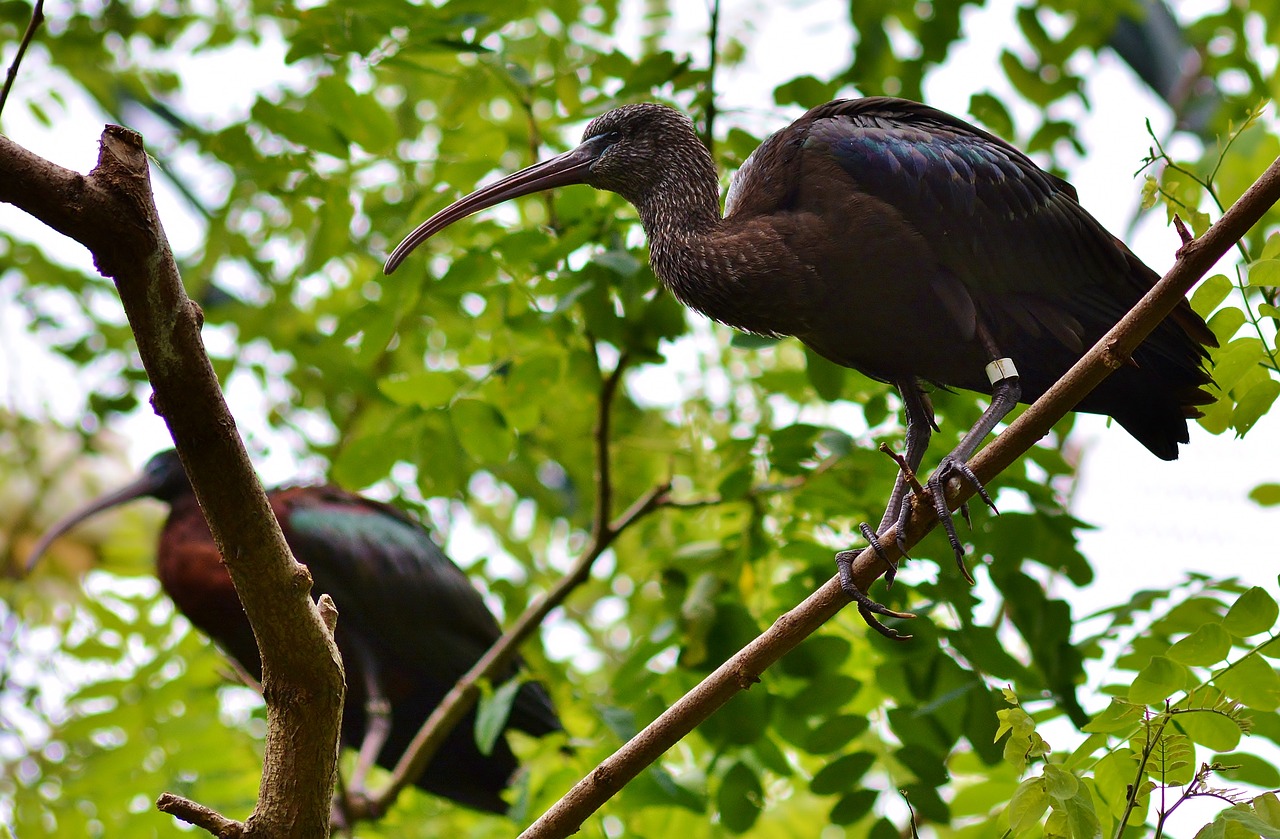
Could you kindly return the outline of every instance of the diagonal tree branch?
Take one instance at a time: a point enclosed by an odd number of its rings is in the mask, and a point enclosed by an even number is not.
[[[312,603],[310,573],[292,558],[237,432],[200,337],[203,314],[186,295],[154,203],[146,154],[140,134],[111,124],[102,133],[98,163],[88,176],[59,167],[0,135],[0,197],[89,248],[100,272],[115,281],[153,389],[152,406],[165,419],[260,645],[268,720],[263,776],[254,813],[238,829],[243,837],[327,836],[336,771],[338,732],[344,694],[343,672],[332,634],[336,614],[328,597]],[[196,805],[169,797],[158,803],[166,812],[200,815],[201,825],[222,824]]]
[[[1135,348],[1184,297],[1189,290],[1280,198],[1280,157],[1201,238],[1183,245],[1172,269],[1077,364],[969,463],[979,480],[986,483],[1024,454],[1094,387],[1111,372],[1126,362]],[[767,668],[800,643],[850,602],[835,576],[722,665],[578,783],[564,797],[520,835],[520,839],[562,839],[578,831],[587,818],[643,770],[740,691],[756,683]],[[913,495],[904,543],[909,549],[938,524],[928,504]],[[887,569],[871,548],[866,548],[852,563],[853,580],[863,591]],[[947,487],[948,506],[953,510],[974,493],[971,487],[954,480]],[[896,525],[878,536],[890,560],[899,557]]]

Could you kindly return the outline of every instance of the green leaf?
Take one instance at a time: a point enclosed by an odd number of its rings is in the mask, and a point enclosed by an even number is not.
[[[842,826],[854,823],[870,812],[878,796],[878,791],[869,789],[860,789],[848,793],[841,797],[831,809],[828,817],[831,823]]]
[[[1044,839],[1070,839],[1071,835],[1067,812],[1054,806],[1045,822],[1043,835]]]
[[[1259,258],[1263,260],[1274,259],[1280,258],[1280,233],[1271,233],[1266,240]]]
[[[1280,286],[1280,259],[1262,259],[1248,265],[1248,285],[1256,287],[1273,287]]]
[[[763,803],[763,789],[754,771],[743,762],[736,762],[726,772],[722,779],[717,796],[717,805],[722,825],[733,833],[742,833],[751,828],[760,815]]]
[[[1238,808],[1226,810],[1219,814],[1215,822],[1233,823],[1249,832],[1242,835],[1263,837],[1263,839],[1280,839],[1280,827],[1268,823],[1254,813]],[[1233,835],[1229,831],[1226,835],[1229,837]]]
[[[864,752],[855,752],[840,757],[826,765],[816,773],[810,783],[810,790],[817,795],[830,795],[848,792],[858,785],[862,777],[875,762],[874,755]]]
[[[1077,795],[1079,790],[1079,780],[1074,774],[1054,764],[1046,764],[1043,775],[1045,782],[1045,791],[1050,798],[1060,802],[1068,800]]]
[[[824,82],[810,75],[805,75],[794,78],[775,88],[773,93],[775,104],[782,106],[794,104],[800,105],[806,108],[811,107],[816,103],[826,101],[834,97],[838,85],[831,82]]]
[[[1195,770],[1195,750],[1189,738],[1166,727],[1161,731],[1153,722],[1146,730],[1135,735],[1129,742],[1130,749],[1137,754],[1149,749],[1145,772],[1155,783],[1167,785],[1182,785],[1190,782]],[[1156,736],[1156,740],[1148,746],[1147,737]]]
[[[1232,414],[1231,424],[1241,436],[1247,433],[1263,415],[1267,413],[1280,395],[1280,381],[1269,378],[1264,378],[1246,390],[1239,398]]]
[[[1231,648],[1231,637],[1219,623],[1209,623],[1203,625],[1191,634],[1175,643],[1168,651],[1168,658],[1187,666],[1209,666],[1225,660]]]
[[[1245,783],[1264,788],[1273,788],[1280,787],[1280,770],[1270,761],[1248,752],[1233,752],[1214,755],[1213,762],[1223,765],[1224,768],[1218,770],[1217,774],[1237,783]],[[1275,813],[1280,816],[1280,807]],[[1276,826],[1280,826],[1280,822],[1276,822]]]
[[[795,695],[786,702],[788,712],[804,716],[828,715],[838,710],[851,700],[859,688],[861,683],[847,675],[833,673],[823,675],[810,681]]]
[[[969,102],[968,111],[977,121],[986,127],[997,136],[1005,138],[1014,138],[1016,134],[1012,118],[1008,110],[1000,99],[990,93],[983,92],[971,95]]]
[[[1263,483],[1253,488],[1249,494],[1249,498],[1261,506],[1273,506],[1280,505],[1280,483]]]
[[[780,339],[772,337],[757,335],[749,333],[735,331],[730,340],[730,345],[735,348],[748,350],[755,349],[761,349],[775,346],[779,343]]]
[[[400,139],[397,127],[386,109],[380,104],[372,93],[357,93],[348,80],[332,74],[321,79],[308,99],[308,111],[314,119],[317,115],[314,105],[328,120],[339,134],[358,145],[371,154],[380,156],[391,152],[396,142]]]
[[[1100,732],[1091,734],[1077,747],[1062,765],[1065,770],[1072,771],[1078,769],[1086,765],[1097,751],[1107,745],[1108,741],[1106,734]],[[1140,708],[1142,706],[1131,706]]]
[[[1232,635],[1239,638],[1246,638],[1272,629],[1280,612],[1274,599],[1264,589],[1254,586],[1238,598],[1229,610],[1222,623],[1223,628]]]
[[[847,368],[835,364],[815,353],[806,346],[805,350],[806,364],[806,372],[809,380],[820,397],[828,401],[833,401],[840,398],[842,394],[844,381],[848,373]]]
[[[425,408],[434,408],[446,405],[458,392],[459,385],[453,374],[440,371],[423,370],[410,373],[397,373],[378,380],[378,390],[394,402],[401,405],[414,405]]]
[[[1208,325],[1221,345],[1227,345],[1247,319],[1244,312],[1234,307],[1228,307],[1218,311],[1208,318]]]
[[[1227,751],[1233,749],[1238,745],[1242,733],[1239,725],[1228,717],[1220,713],[1208,710],[1181,712],[1176,717],[1179,726],[1195,743],[1217,751]]]
[[[1244,336],[1232,340],[1215,353],[1213,370],[1214,380],[1224,392],[1231,389],[1251,370],[1261,363],[1265,357],[1263,343],[1255,336]]]
[[[1280,800],[1274,792],[1267,792],[1255,798],[1251,803],[1256,814],[1270,825],[1280,827]],[[1280,786],[1280,781],[1262,784],[1260,786]]]
[[[1251,709],[1259,711],[1273,711],[1280,707],[1280,677],[1275,670],[1260,654],[1250,654],[1235,663],[1232,667],[1215,678],[1213,684],[1228,696],[1238,701]]]
[[[607,250],[596,254],[592,259],[594,263],[602,266],[624,278],[634,277],[639,271],[642,264],[629,252],[624,250]]]
[[[1020,707],[997,711],[998,727],[994,739],[998,742],[1007,732],[1009,736],[1004,746],[1003,753],[1004,759],[1020,771],[1024,769],[1028,759],[1045,755],[1050,751],[1048,745],[1035,730],[1035,720]]]
[[[869,722],[865,716],[857,715],[841,715],[825,720],[814,729],[806,740],[805,745],[806,750],[813,754],[829,754],[840,749],[867,730]]]
[[[1128,730],[1141,721],[1143,717],[1144,705],[1113,698],[1109,706],[1090,720],[1081,730],[1088,732],[1109,733],[1124,730]]]
[[[300,147],[312,152],[328,154],[340,158],[346,158],[348,151],[347,144],[329,122],[319,119],[299,105],[282,106],[260,98],[252,107],[252,118],[269,130]]]
[[[1186,685],[1187,675],[1185,668],[1165,656],[1153,656],[1151,660],[1135,678],[1128,691],[1128,699],[1132,702],[1148,705],[1159,705]]]
[[[1190,303],[1194,311],[1202,317],[1207,318],[1225,299],[1234,287],[1232,282],[1225,274],[1214,274],[1199,285],[1191,296]]]
[[[1133,784],[1138,770],[1139,758],[1134,752],[1127,748],[1120,747],[1098,761],[1094,768],[1094,779],[1100,794],[1107,803],[1112,816],[1119,817],[1124,811],[1128,787]]]
[[[1050,798],[1046,790],[1046,784],[1043,776],[1037,776],[1024,780],[1014,792],[1007,809],[1011,833],[1016,835],[1037,825],[1049,806]]]
[[[488,403],[475,399],[458,399],[449,410],[450,421],[455,434],[464,451],[482,465],[495,465],[505,463],[515,447],[515,436],[498,410]]]
[[[1080,784],[1075,795],[1061,804],[1066,813],[1070,835],[1076,839],[1093,839],[1100,836],[1100,822],[1096,812],[1092,795],[1087,786]]]
[[[506,726],[515,699],[521,686],[521,681],[514,677],[492,692],[488,692],[479,700],[475,725],[475,741],[481,753],[485,755],[491,754],[494,745]]]

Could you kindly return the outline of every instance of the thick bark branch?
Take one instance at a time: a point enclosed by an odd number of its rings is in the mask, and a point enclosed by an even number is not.
[[[153,201],[146,152],[139,134],[118,126],[107,126],[102,135],[98,165],[87,176],[56,166],[0,135],[0,200],[11,203],[90,249],[100,272],[115,281],[154,392],[153,407],[165,419],[260,645],[268,723],[263,776],[256,808],[242,828],[244,837],[328,836],[344,685],[341,664],[328,620],[310,599],[311,575],[291,555],[241,441],[200,338],[202,312],[186,295]]]
[[[1173,267],[1138,304],[1050,389],[968,464],[981,481],[987,483],[1033,446],[1096,385],[1124,361],[1149,333],[1169,314],[1190,289],[1280,198],[1280,162],[1278,158],[1248,191],[1202,237],[1183,246]],[[763,671],[800,643],[850,602],[836,577],[832,578],[811,596],[784,615],[575,785],[563,798],[520,835],[520,839],[561,839],[578,831],[587,818],[643,770],[736,694],[758,681]],[[909,549],[938,524],[930,507],[913,494],[905,541]],[[856,584],[864,591],[886,570],[884,564],[869,547],[855,559],[852,568]],[[946,495],[952,510],[974,493],[971,487],[951,481]],[[895,526],[879,537],[890,559],[899,557]]]

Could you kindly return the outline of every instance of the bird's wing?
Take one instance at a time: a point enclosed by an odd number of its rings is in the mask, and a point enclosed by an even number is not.
[[[344,625],[356,631],[375,655],[393,657],[389,666],[415,668],[421,677],[449,685],[466,673],[501,635],[500,627],[465,574],[440,549],[420,523],[396,508],[332,487],[295,487],[272,492],[271,501],[292,550],[312,572],[316,593],[329,593],[339,610],[339,635]],[[544,687],[529,681],[520,687],[510,717],[514,726],[537,736],[562,728]],[[413,678],[413,673],[398,673],[399,677]],[[517,658],[510,675],[520,663]]]
[[[366,638],[393,650],[404,659],[435,667],[444,647],[457,654],[445,657],[459,663],[447,668],[451,677],[465,671],[501,633],[499,626],[464,573],[446,557],[422,526],[398,509],[333,487],[297,487],[272,492],[272,501],[294,554],[311,569],[317,593],[329,593],[339,610],[339,620],[361,628]]]
[[[1130,276],[1124,247],[1079,205],[1073,186],[1036,166],[1026,155],[997,137],[948,114],[914,102],[878,97],[833,102],[810,111],[801,122],[808,122],[800,154],[827,154],[849,175],[857,189],[894,207],[921,235],[943,267],[977,297],[1029,294],[1057,297],[1101,283],[1123,282],[1142,292]],[[1105,305],[1111,294],[1084,305]]]

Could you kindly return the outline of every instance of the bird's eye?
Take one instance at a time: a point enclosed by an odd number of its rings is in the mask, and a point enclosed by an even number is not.
[[[587,142],[594,147],[594,158],[591,164],[592,169],[604,159],[608,156],[612,149],[620,139],[621,135],[617,132],[607,132],[594,136]]]

